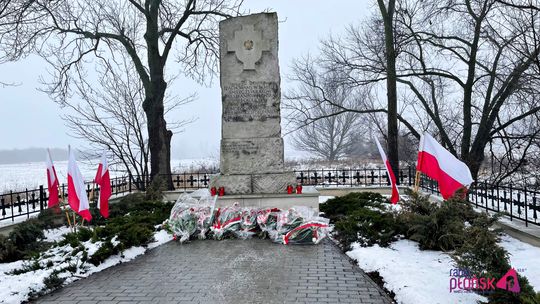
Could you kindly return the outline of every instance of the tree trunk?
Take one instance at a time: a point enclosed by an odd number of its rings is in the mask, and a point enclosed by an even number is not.
[[[152,81],[150,93],[146,95],[146,99],[144,103],[144,108],[147,118],[147,124],[150,155],[150,174],[152,181],[157,177],[166,181],[167,189],[173,189],[170,160],[170,145],[172,136],[172,132],[167,129],[164,117],[164,96],[166,88],[166,82],[162,80],[160,81]]]
[[[143,105],[147,118],[150,156],[150,174],[152,182],[158,182],[165,181],[167,190],[173,190],[170,161],[170,146],[172,135],[171,131],[167,130],[166,123],[164,116],[164,101],[167,84],[164,79],[165,63],[160,53],[159,29],[158,25],[159,5],[159,1],[150,3],[147,18],[146,31],[144,36],[147,47],[149,74],[150,81],[145,85],[145,90],[146,98]]]
[[[390,0],[386,8],[382,0],[379,0],[379,6],[384,23],[386,59],[387,87],[387,99],[388,107],[387,126],[388,130],[387,141],[387,145],[388,159],[395,175],[399,177],[399,163],[398,140],[397,98],[397,86],[396,63],[396,55],[394,43],[393,21],[395,2],[395,0]],[[399,185],[399,178],[397,182]]]

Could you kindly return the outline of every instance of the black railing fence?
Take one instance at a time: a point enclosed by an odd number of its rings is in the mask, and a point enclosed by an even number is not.
[[[470,188],[468,194],[469,201],[477,207],[487,211],[502,212],[508,214],[510,220],[517,219],[525,221],[526,225],[530,224],[539,225],[538,214],[540,210],[540,191],[502,186],[480,182],[476,182]],[[381,187],[390,185],[385,168],[367,169],[349,169],[312,169],[295,171],[298,183],[306,186],[331,187]],[[0,222],[7,221],[15,221],[16,218],[27,217],[47,208],[48,192],[46,185],[35,189],[20,191],[11,191],[0,194]],[[208,187],[212,175],[219,172],[199,172],[195,173],[173,173],[171,177],[173,189],[187,191]],[[149,179],[145,177],[118,177],[110,179],[113,195],[121,195],[145,189],[149,183]],[[415,183],[415,167],[401,168],[397,177],[401,186],[412,187]],[[422,175],[419,185],[424,192],[439,195],[438,186],[436,182]],[[87,194],[90,198],[93,189],[96,198],[100,190],[90,181],[87,185]],[[67,185],[62,184],[60,188],[62,196],[67,197]]]

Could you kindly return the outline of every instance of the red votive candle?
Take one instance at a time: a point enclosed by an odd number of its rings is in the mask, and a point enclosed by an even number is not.
[[[211,196],[215,196],[217,193],[216,187],[212,187],[210,190],[211,194]]]
[[[218,190],[219,194],[217,195],[221,196],[224,196],[225,194],[225,192],[224,187],[220,187]]]
[[[302,184],[301,186],[300,184],[296,186],[296,193],[298,194],[302,194]]]
[[[288,185],[287,188],[287,192],[288,194],[292,194],[293,192],[293,186],[292,185]]]

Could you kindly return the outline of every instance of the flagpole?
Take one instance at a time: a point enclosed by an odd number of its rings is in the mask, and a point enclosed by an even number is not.
[[[421,173],[420,171],[416,170],[415,183],[414,192],[418,192],[419,186],[420,181]]]
[[[76,232],[77,231],[76,226],[76,214],[77,213],[73,212],[73,221],[74,225],[73,223],[74,227],[74,231]]]
[[[73,224],[74,232],[76,232],[77,231],[76,226],[76,214],[75,210],[72,209],[73,213]],[[71,157],[71,147],[72,146],[68,145],[68,157]],[[68,170],[68,177],[69,175],[69,168]]]
[[[70,231],[74,230],[73,229],[69,216],[68,211],[66,207],[67,205],[65,201],[65,198],[64,193],[61,187],[59,181],[58,183],[58,189],[61,194],[61,198],[64,205],[64,209],[68,224],[70,228]],[[48,153],[50,158],[50,150],[51,149],[47,148]],[[56,175],[55,177],[57,178]]]
[[[58,186],[59,190],[61,193],[62,202],[64,203],[64,209],[67,220],[70,227],[70,231],[74,230],[73,229],[70,218],[68,213],[67,206],[68,205],[65,201],[65,198],[64,193],[59,184]]]
[[[416,170],[415,183],[414,192],[418,192],[420,183],[421,173],[418,169],[423,160],[423,159],[420,155],[417,164]],[[420,144],[419,151],[424,151],[424,144],[425,144],[424,140],[424,136],[422,135],[420,140]]]

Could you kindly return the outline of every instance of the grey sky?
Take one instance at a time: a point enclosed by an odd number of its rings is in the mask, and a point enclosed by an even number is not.
[[[20,62],[7,64],[0,66],[0,81],[18,83],[20,86],[0,88],[0,150],[7,149],[35,147],[65,147],[69,144],[76,146],[81,145],[67,134],[67,129],[60,118],[60,108],[49,99],[47,95],[37,90],[40,86],[38,77],[42,76],[47,79],[46,65],[41,59],[34,56]],[[341,34],[346,26],[352,23],[357,23],[364,19],[373,8],[370,0],[341,0],[337,1],[317,0],[245,0],[245,8],[255,13],[269,8],[277,13],[281,22],[279,26],[280,44],[280,60],[283,91],[287,88],[286,76],[289,71],[289,65],[293,59],[309,52],[316,54],[320,39],[332,34]],[[215,78],[211,87],[202,87],[188,79],[179,79],[169,88],[171,95],[183,96],[196,91],[199,97],[197,101],[183,107],[174,114],[176,119],[197,117],[197,121],[193,123],[182,133],[173,135],[172,148],[172,158],[194,158],[210,156],[217,156],[219,149],[221,106],[219,80]]]

